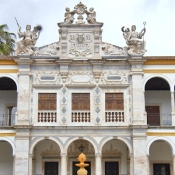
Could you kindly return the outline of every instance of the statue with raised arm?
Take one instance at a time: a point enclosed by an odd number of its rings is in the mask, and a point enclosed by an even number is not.
[[[70,11],[70,8],[66,7],[66,9],[64,10],[66,10],[65,14],[64,23],[71,24],[74,22],[74,17],[75,11]]]
[[[97,23],[96,22],[96,12],[95,12],[93,7],[92,7],[88,10],[90,11],[86,11],[87,17],[88,18],[86,18],[88,23],[91,24]]]
[[[146,52],[145,47],[145,42],[141,40],[144,35],[146,31],[146,30],[145,26],[140,33],[138,32],[136,32],[136,26],[134,25],[131,26],[131,32],[129,28],[122,27],[122,29],[121,29],[123,33],[124,38],[126,41],[126,43],[128,47],[128,54],[133,55],[138,55],[136,54],[141,55],[139,54],[143,55]]]
[[[18,34],[19,38],[24,38],[20,41],[17,41],[16,44],[16,53],[17,55],[20,54],[32,55],[34,51],[33,52],[34,48],[34,44],[35,45],[37,40],[39,37],[40,33],[40,29],[38,27],[34,27],[34,29],[35,30],[31,31],[31,25],[27,25],[26,27],[26,31],[25,32],[21,32],[21,27],[18,28]]]

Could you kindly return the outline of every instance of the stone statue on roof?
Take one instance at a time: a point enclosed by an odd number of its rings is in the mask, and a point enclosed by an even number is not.
[[[88,12],[87,10],[86,13],[88,15],[86,19],[88,20],[86,21],[90,24],[92,24],[96,23],[96,11],[95,13],[94,8],[91,7]]]
[[[16,42],[16,53],[17,55],[20,54],[32,55],[34,51],[32,50],[34,50],[34,46],[36,43],[37,39],[38,39],[40,34],[41,28],[40,26],[34,27],[33,31],[31,31],[31,25],[27,25],[26,27],[26,31],[25,32],[21,32],[21,27],[18,28],[18,34],[19,38],[24,38],[21,40]]]
[[[78,15],[77,19],[79,19],[74,23],[79,24],[85,24],[86,22],[84,20],[83,14],[84,16],[86,13],[87,17],[86,19],[88,24],[95,24],[99,22],[96,22],[96,12],[95,12],[93,7],[90,8],[89,11],[88,11],[86,6],[80,2],[80,3],[75,6],[73,11],[70,11],[70,8],[66,7],[66,9],[64,21],[65,24],[73,24],[74,22],[74,15],[76,14]]]
[[[65,15],[64,22],[68,24],[72,24],[74,22],[74,18],[75,10],[71,11],[70,12],[70,8],[66,7],[65,11],[66,9]]]
[[[121,29],[123,33],[124,38],[126,41],[126,43],[128,47],[128,54],[133,55],[142,55],[146,52],[145,47],[146,44],[145,41],[141,40],[144,35],[146,31],[146,30],[145,26],[141,31],[142,32],[136,32],[136,26],[134,25],[131,26],[131,32],[129,28],[122,27],[122,29]]]

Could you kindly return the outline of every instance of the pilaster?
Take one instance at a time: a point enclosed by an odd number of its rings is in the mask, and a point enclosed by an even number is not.
[[[141,57],[131,57],[131,60],[130,58],[129,62],[131,65],[132,86],[132,106],[133,110],[132,119],[132,124],[135,125],[143,125],[147,124],[147,122],[146,118],[144,114],[145,114],[145,102],[143,88],[143,64],[146,60]]]
[[[146,153],[146,129],[133,129],[133,166],[134,168],[133,172],[135,173],[132,174],[137,175],[148,175],[148,167],[149,167],[147,154]]]
[[[15,173],[13,174],[18,175],[29,175],[29,167],[30,169],[29,164],[29,130],[27,129],[17,129],[16,138],[16,148],[15,163],[15,167],[14,169]]]
[[[20,55],[18,59],[14,60],[18,63],[19,69],[18,75],[19,87],[18,93],[17,108],[17,116],[16,125],[30,125],[30,121],[29,117],[30,115],[29,111],[30,99],[30,65],[31,65],[33,61],[30,59],[30,55]]]

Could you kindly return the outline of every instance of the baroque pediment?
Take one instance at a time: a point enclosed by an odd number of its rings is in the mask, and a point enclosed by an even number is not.
[[[131,29],[123,27],[121,29],[123,33],[123,36],[126,41],[126,46],[122,47],[105,42],[102,41],[102,29],[103,23],[98,22],[96,15],[95,9],[93,7],[87,8],[84,4],[80,2],[72,9],[66,7],[64,16],[63,21],[58,23],[59,30],[59,41],[40,47],[34,47],[40,35],[42,35],[42,26],[35,26],[32,32],[31,30],[31,26],[27,25],[26,31],[22,32],[20,26],[18,30],[18,35],[24,38],[20,41],[17,41],[16,44],[17,47],[16,52],[17,55],[29,55],[43,59],[42,56],[50,57],[52,58],[57,57],[57,59],[87,60],[90,59],[117,59],[128,58],[131,56],[143,56],[146,51],[145,47],[146,43],[144,40],[144,35],[146,31],[145,27],[146,23],[144,23],[144,28],[139,32],[136,31],[136,26],[132,25]]]

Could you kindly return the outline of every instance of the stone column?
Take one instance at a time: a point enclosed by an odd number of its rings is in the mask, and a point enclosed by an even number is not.
[[[19,137],[18,134],[19,134],[17,131],[16,142],[16,147],[15,164],[15,173],[13,174],[18,175],[29,175],[29,138],[23,135],[26,135],[23,133],[22,132]]]
[[[175,126],[175,108],[174,104],[175,106],[174,97],[174,92],[175,91],[171,92],[171,114],[172,126]]]
[[[132,129],[134,130],[133,133],[133,152],[134,150],[133,154],[134,168],[134,173],[132,174],[137,175],[148,175],[148,160],[146,152],[146,128],[144,129],[139,128],[141,129]]]
[[[148,171],[147,175],[150,175],[150,164],[149,155],[147,155],[147,159],[148,167]]]
[[[65,153],[60,153],[61,159],[61,175],[67,175],[67,154]]]
[[[15,175],[15,154],[13,157],[13,175]]]
[[[134,175],[133,172],[134,172],[133,168],[134,168],[133,155],[134,154],[130,154],[130,175]]]
[[[32,159],[33,155],[31,154],[29,154],[29,175],[32,175]]]
[[[173,175],[175,175],[175,155],[173,155]]]
[[[145,103],[143,87],[143,64],[146,60],[141,57],[132,57],[129,61],[132,67],[131,66],[132,84],[132,121],[133,125],[146,125],[147,123],[147,121],[144,114],[145,114]]]
[[[102,175],[102,171],[101,160],[102,154],[100,153],[96,153],[95,156],[95,167],[96,175]]]

